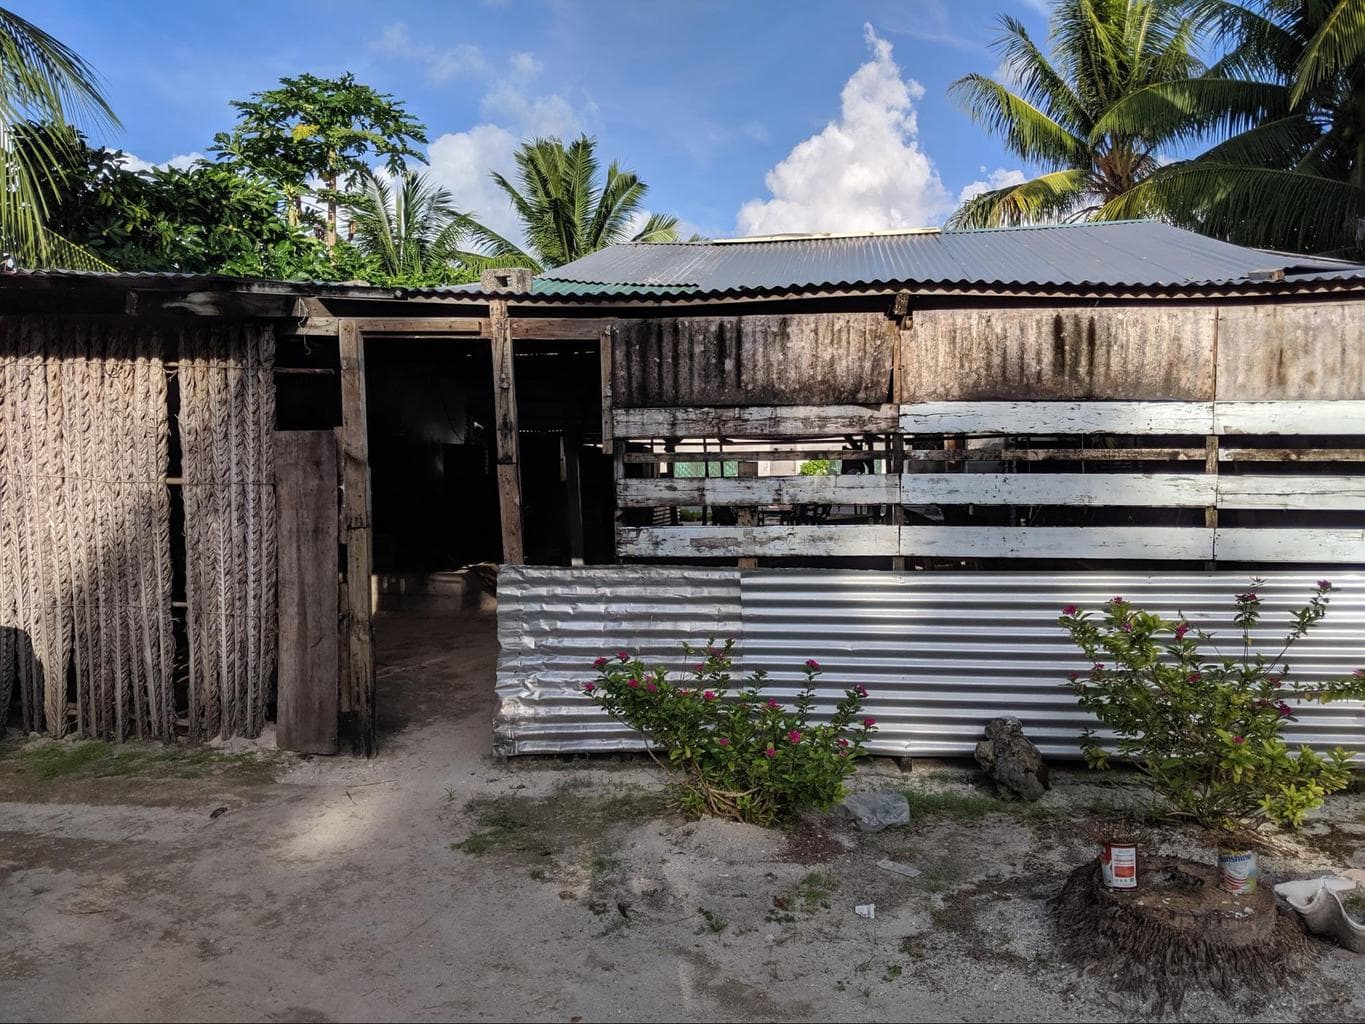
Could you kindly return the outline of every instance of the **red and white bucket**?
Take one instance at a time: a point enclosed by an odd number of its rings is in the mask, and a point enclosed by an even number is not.
[[[1120,890],[1138,888],[1137,846],[1132,843],[1106,841],[1102,847],[1100,858],[1102,881],[1106,888]]]
[[[1256,891],[1259,875],[1259,870],[1256,851],[1250,850],[1240,850],[1220,848],[1218,852],[1218,884],[1221,889],[1235,895],[1250,895]]]

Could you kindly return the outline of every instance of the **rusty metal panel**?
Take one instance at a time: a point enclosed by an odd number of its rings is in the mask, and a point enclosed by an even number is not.
[[[700,405],[721,406],[760,405],[876,404],[887,401],[897,332],[893,323],[880,313],[835,313],[827,314],[636,319],[619,321],[612,352],[613,403],[616,408]]]
[[[1214,397],[1215,307],[1142,305],[1098,308],[936,309],[914,311],[912,328],[902,333],[901,401],[1020,400],[1061,400],[1065,399],[1209,401]]]
[[[1220,310],[1217,364],[1217,397],[1221,400],[1347,400],[1365,398],[1365,308],[1360,303],[1327,302],[1319,303],[1227,305]]]
[[[1066,673],[1087,667],[1055,619],[1068,602],[1094,608],[1115,594],[1171,617],[1179,611],[1224,637],[1235,637],[1230,596],[1248,584],[1240,572],[1160,573],[885,572],[881,571],[612,568],[584,569],[506,568],[500,581],[499,752],[524,753],[639,748],[639,739],[603,715],[580,691],[598,654],[626,648],[677,669],[679,640],[737,635],[745,667],[767,669],[773,695],[789,701],[799,689],[803,660],[814,656],[824,667],[817,714],[827,716],[843,687],[862,682],[872,692],[868,710],[881,725],[872,749],[883,754],[969,756],[990,717],[1013,714],[1049,758],[1078,758],[1077,737],[1087,722],[1066,685]],[[1346,674],[1365,663],[1365,573],[1340,573],[1325,622],[1293,652],[1292,673],[1305,679]],[[1365,758],[1365,705],[1304,705],[1286,739],[1324,750],[1339,745]],[[1302,572],[1263,573],[1264,620],[1254,639],[1270,643],[1285,634],[1289,609],[1307,598],[1316,577]]]

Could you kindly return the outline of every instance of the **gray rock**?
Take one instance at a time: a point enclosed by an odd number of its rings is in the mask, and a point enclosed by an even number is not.
[[[1049,787],[1047,766],[1035,745],[1024,736],[1021,722],[1014,718],[995,718],[986,725],[986,740],[978,743],[975,752],[976,761],[993,778],[1003,795],[1036,801]]]
[[[850,793],[840,806],[840,811],[855,822],[860,830],[866,832],[879,832],[890,826],[909,824],[910,818],[909,802],[904,794],[893,792]]]
[[[1354,851],[1349,858],[1349,862],[1353,868],[1365,868],[1365,847]]]

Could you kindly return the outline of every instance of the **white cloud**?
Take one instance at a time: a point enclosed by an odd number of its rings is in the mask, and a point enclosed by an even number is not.
[[[531,52],[517,52],[510,57],[509,63],[513,73],[521,78],[532,78],[540,74],[543,69],[543,64]]]
[[[862,231],[937,224],[952,208],[952,202],[930,157],[919,148],[914,103],[925,94],[922,85],[904,77],[892,57],[892,46],[865,24],[864,33],[872,58],[853,74],[842,89],[840,115],[817,134],[799,143],[764,179],[772,198],[748,200],[738,212],[737,223],[741,234],[824,231]]]
[[[154,169],[168,169],[187,170],[199,161],[208,159],[202,153],[196,151],[186,154],[174,155],[167,160],[159,163],[154,163],[143,159],[133,154],[125,154],[124,165],[126,169],[136,172],[147,171]]]
[[[985,167],[980,167],[980,173],[987,174],[985,178],[971,182],[960,190],[957,201],[959,205],[983,193],[1008,186],[1021,184],[1027,179],[1022,170],[998,168],[988,173]]]
[[[406,24],[400,22],[387,25],[370,47],[382,55],[403,60],[413,60],[426,65],[428,81],[443,82],[459,76],[486,74],[490,69],[490,64],[479,47],[467,44],[441,49],[413,38]]]

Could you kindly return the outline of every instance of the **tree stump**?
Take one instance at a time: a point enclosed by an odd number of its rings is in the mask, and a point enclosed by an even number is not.
[[[1263,884],[1250,896],[1235,896],[1218,888],[1216,867],[1171,857],[1143,857],[1139,863],[1139,887],[1135,890],[1110,890],[1103,885],[1098,861],[1073,870],[1055,903],[1061,952],[1077,962],[1118,979],[1121,986],[1155,1000],[1160,1008],[1178,1008],[1188,987],[1207,986],[1226,996],[1240,989],[1257,989],[1288,979],[1309,955],[1310,947],[1298,923],[1278,906],[1272,887]]]

